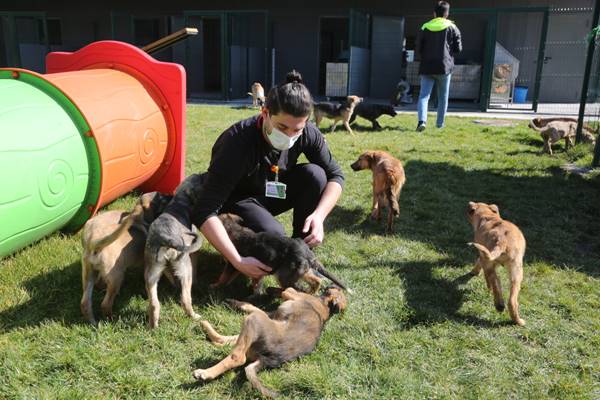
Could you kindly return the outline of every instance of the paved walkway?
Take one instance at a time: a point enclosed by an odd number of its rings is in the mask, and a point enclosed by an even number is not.
[[[526,104],[514,104],[499,108],[490,109],[486,112],[482,112],[477,109],[470,108],[471,105],[466,105],[463,103],[454,104],[450,103],[447,115],[481,119],[482,118],[493,118],[508,119],[529,120],[536,116],[540,116],[545,118],[556,117],[565,117],[565,116],[577,118],[579,106],[579,104],[539,103],[537,114],[530,110],[524,110],[523,108],[529,106]],[[251,101],[247,99],[238,99],[229,101],[215,100],[203,100],[194,99],[188,100],[188,104],[195,105],[201,104],[234,107],[251,107]],[[600,119],[600,104],[590,104],[586,110],[586,115],[585,120],[596,120]],[[401,114],[416,114],[416,104],[412,104],[395,108]],[[369,99],[369,102],[385,104],[386,100],[373,100]],[[430,107],[430,113],[436,110]]]

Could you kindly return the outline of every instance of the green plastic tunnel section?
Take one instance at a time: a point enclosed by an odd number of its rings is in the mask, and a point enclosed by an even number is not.
[[[98,197],[101,170],[98,152],[94,139],[86,135],[90,130],[84,118],[70,100],[50,83],[36,75],[20,72],[19,79],[15,79],[15,72],[0,70],[0,139],[2,143],[0,150],[0,170],[3,179],[0,189],[0,257],[10,254],[13,249],[22,247],[61,228],[76,228],[82,225],[90,214],[85,205],[94,204]]]

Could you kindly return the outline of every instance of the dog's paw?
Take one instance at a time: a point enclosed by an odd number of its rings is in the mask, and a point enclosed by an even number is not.
[[[505,304],[503,303],[499,303],[495,304],[495,307],[498,312],[503,312],[505,309]]]
[[[207,381],[212,379],[212,377],[210,377],[207,371],[208,370],[201,369],[197,369],[193,371],[193,377],[197,380]]]
[[[517,325],[521,326],[525,326],[526,323],[524,319],[519,318],[514,321]]]
[[[198,314],[196,313],[194,313],[191,315],[189,316],[194,320],[198,320],[202,317]]]

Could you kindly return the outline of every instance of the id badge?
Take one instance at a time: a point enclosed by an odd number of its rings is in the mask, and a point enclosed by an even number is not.
[[[265,196],[268,197],[282,199],[286,199],[286,184],[280,182],[274,181],[267,181],[265,189]]]

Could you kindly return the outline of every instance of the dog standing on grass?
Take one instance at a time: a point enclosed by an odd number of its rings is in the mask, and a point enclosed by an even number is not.
[[[351,164],[351,168],[356,171],[371,169],[372,173],[372,179],[373,197],[371,218],[378,220],[381,218],[381,209],[386,207],[388,210],[386,233],[392,233],[393,218],[398,216],[400,211],[398,201],[401,190],[406,181],[404,170],[401,162],[386,152],[368,150],[359,156],[358,160]]]
[[[255,107],[260,107],[264,106],[265,102],[265,94],[263,86],[258,82],[254,82],[251,86],[251,92],[248,92],[248,95],[252,96],[252,106]]]
[[[166,206],[172,197],[155,192],[142,194],[131,213],[113,210],[104,212],[87,221],[83,228],[82,239],[82,279],[83,293],[80,305],[82,313],[91,324],[97,325],[92,308],[92,296],[95,283],[101,280],[106,286],[106,293],[101,305],[103,315],[108,318],[112,317],[112,306],[122,284],[126,269],[131,266],[144,264],[144,246],[146,239],[148,227]]]
[[[177,189],[175,195],[164,211],[150,226],[145,248],[145,282],[149,305],[148,311],[150,329],[158,326],[160,310],[160,304],[157,293],[157,286],[161,276],[164,272],[171,271],[178,278],[181,288],[181,304],[188,316],[194,319],[200,319],[199,315],[193,311],[191,296],[191,290],[194,274],[192,254],[199,250],[202,244],[203,238],[199,231],[192,223],[190,214],[193,208],[195,193],[194,189],[202,185],[202,177],[198,174],[193,174],[185,179]]]
[[[351,117],[349,123],[352,124],[355,120],[357,116],[366,119],[372,123],[372,130],[381,130],[382,127],[377,120],[381,115],[388,115],[394,118],[397,114],[393,106],[389,105],[360,102],[354,109]]]
[[[535,118],[529,123],[529,128],[539,131],[544,143],[543,151],[551,155],[552,155],[552,145],[563,139],[565,140],[565,150],[574,146],[574,141],[576,136],[577,124],[576,120],[568,118],[545,119]],[[582,137],[584,142],[588,143],[595,144],[595,139],[588,126],[584,126],[582,130]]]
[[[523,277],[523,259],[526,247],[526,242],[522,233],[516,225],[501,218],[498,207],[494,204],[469,202],[467,210],[467,217],[474,230],[474,241],[468,244],[475,247],[479,252],[479,257],[471,274],[476,275],[483,269],[488,288],[492,290],[497,311],[502,312],[505,307],[500,281],[495,271],[498,265],[503,265],[507,268],[511,284],[508,307],[511,318],[517,324],[521,326],[525,325],[525,321],[520,318],[519,311],[518,297]]]
[[[327,102],[315,103],[313,107],[313,112],[316,124],[318,128],[324,116],[335,121],[334,122],[331,128],[330,133],[334,131],[339,121],[342,121],[344,126],[348,132],[353,135],[353,132],[350,126],[349,122],[355,108],[363,99],[357,96],[347,96],[346,102],[339,104]]]
[[[325,324],[333,314],[344,311],[347,305],[347,301],[341,289],[330,287],[319,297],[299,292],[292,288],[288,288],[280,293],[284,301],[275,311],[269,314],[251,304],[232,300],[232,305],[249,314],[244,319],[240,335],[226,336],[218,334],[208,321],[202,321],[202,327],[213,344],[220,346],[227,344],[235,344],[231,353],[217,364],[207,369],[197,369],[193,371],[194,379],[205,381],[214,379],[231,369],[242,366],[248,361],[251,361],[245,368],[246,377],[255,389],[259,390],[263,396],[273,398],[279,394],[264,386],[258,378],[257,372],[265,367],[274,368],[313,351],[317,344]]]

